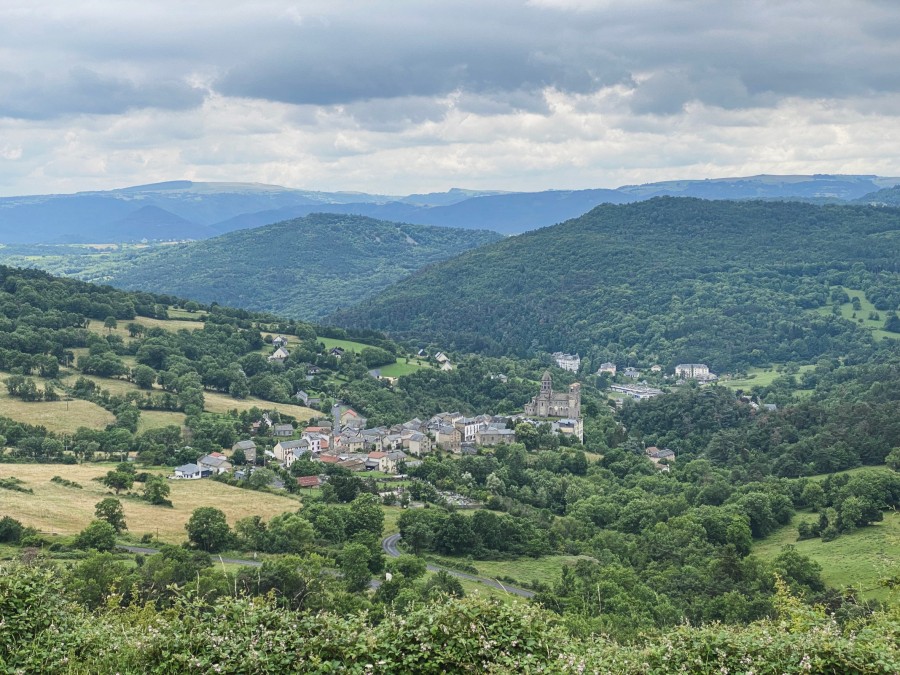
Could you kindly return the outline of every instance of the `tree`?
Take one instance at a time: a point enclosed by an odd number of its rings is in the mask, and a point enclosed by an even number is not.
[[[201,507],[194,510],[191,517],[185,526],[190,541],[203,550],[211,553],[219,551],[227,547],[231,540],[231,532],[226,520],[225,513],[215,507]]]
[[[384,522],[384,512],[380,505],[377,496],[370,494],[360,494],[351,503],[347,513],[345,529],[347,537],[351,538],[356,534],[365,532],[373,534],[380,539],[382,534]]]
[[[74,544],[76,548],[87,550],[88,549],[95,549],[99,551],[109,551],[115,548],[115,543],[116,529],[108,522],[104,520],[93,520],[76,538]]]
[[[115,530],[117,534],[127,529],[124,512],[121,502],[117,499],[113,497],[106,497],[95,505],[95,515],[98,519],[109,523]]]
[[[347,586],[347,591],[356,592],[364,590],[368,585],[371,578],[369,567],[370,549],[363,544],[357,543],[346,544],[339,556],[339,568]]]
[[[894,447],[888,454],[885,459],[887,466],[893,470],[900,472],[900,447]]]
[[[266,550],[273,553],[302,553],[311,544],[315,535],[312,525],[304,518],[297,514],[286,512],[272,518],[269,523],[268,530],[268,540]]]
[[[144,486],[143,498],[151,504],[155,505],[172,506],[172,504],[168,497],[170,493],[170,487],[167,481],[163,476],[156,475],[148,477]]]
[[[118,324],[117,319],[113,316],[108,316],[104,321],[104,327],[107,328],[110,334],[113,330],[117,328]]]
[[[134,322],[129,322],[126,326],[130,337],[134,338],[144,333],[144,328],[141,324]]]
[[[141,364],[132,369],[132,378],[134,382],[139,388],[151,390],[156,379],[158,373],[148,366]]]
[[[100,479],[100,482],[107,487],[114,490],[117,495],[123,490],[127,490],[131,488],[134,482],[134,473],[117,470],[110,470],[105,476]]]
[[[539,432],[532,424],[525,422],[521,422],[515,426],[515,436],[517,441],[525,445],[526,449],[533,450],[537,447],[539,439]]]
[[[425,575],[427,567],[425,560],[417,556],[404,554],[396,558],[391,559],[389,566],[392,571],[403,575],[407,579],[411,581]]]

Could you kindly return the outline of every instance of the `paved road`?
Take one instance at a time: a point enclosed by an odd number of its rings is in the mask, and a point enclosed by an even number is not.
[[[496,580],[473,575],[439,566],[428,564],[427,569],[432,572],[441,571],[445,571],[453,576],[463,579],[483,584],[521,597],[528,598],[532,597],[536,594],[532,591],[503,584]],[[382,547],[385,553],[391,557],[398,557],[401,553],[397,547],[401,537],[398,533],[387,537],[382,540]]]

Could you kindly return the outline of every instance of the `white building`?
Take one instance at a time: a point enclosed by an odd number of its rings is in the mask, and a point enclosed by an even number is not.
[[[555,352],[552,356],[557,365],[561,368],[573,372],[577,372],[580,368],[581,360],[578,354],[573,355],[561,352]]]
[[[708,381],[717,379],[716,375],[710,372],[709,367],[705,364],[678,364],[675,368],[675,374],[676,378],[685,379],[692,379],[700,381]]]

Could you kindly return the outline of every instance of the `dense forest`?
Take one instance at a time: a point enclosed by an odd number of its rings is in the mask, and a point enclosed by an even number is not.
[[[500,239],[500,235],[485,230],[459,229],[392,223],[354,215],[316,214],[249,230],[241,230],[198,242],[143,248],[129,248],[121,252],[71,247],[29,245],[5,249],[2,258],[9,264],[41,267],[51,272],[128,289],[142,289],[257,311],[269,311],[296,318],[313,319],[360,301],[426,265],[450,258],[464,251]]]
[[[861,290],[886,317],[900,307],[898,276],[900,269],[900,212],[892,208],[818,206],[776,202],[723,202],[664,198],[624,206],[600,206],[581,218],[492,244],[423,270],[361,305],[331,315],[338,324],[382,329],[399,338],[430,339],[462,350],[522,356],[559,350],[581,353],[597,364],[610,359],[622,366],[698,362],[709,364],[715,372],[731,372],[772,363],[813,362],[821,356],[838,357],[868,351],[873,337],[827,309],[843,293],[837,285]]]

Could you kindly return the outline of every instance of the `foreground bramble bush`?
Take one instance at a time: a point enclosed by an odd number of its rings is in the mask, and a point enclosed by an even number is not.
[[[715,625],[698,628],[684,626],[628,644],[600,638],[590,641],[570,639],[552,614],[522,603],[508,604],[476,598],[449,599],[370,625],[368,615],[301,614],[282,609],[266,598],[228,598],[211,605],[182,596],[172,609],[161,611],[150,605],[102,610],[93,614],[64,599],[66,595],[56,572],[38,567],[13,566],[0,571],[0,665],[7,672],[80,673],[406,673],[672,673],[900,673],[900,612],[879,613],[864,622],[841,628],[826,615],[791,598],[782,587],[779,596],[781,618],[740,627]]]

